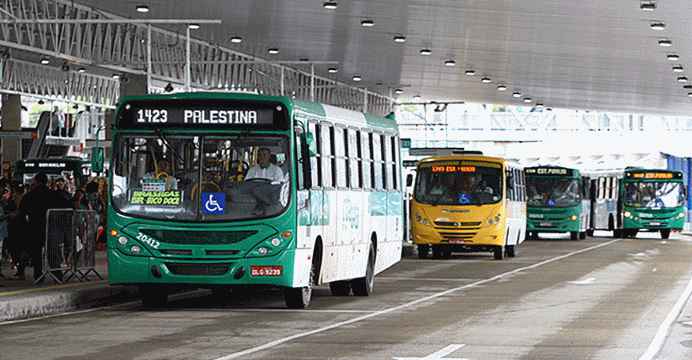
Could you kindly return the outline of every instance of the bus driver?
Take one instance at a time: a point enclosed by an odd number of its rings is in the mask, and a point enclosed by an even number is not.
[[[238,191],[251,194],[256,198],[256,205],[252,213],[257,216],[265,215],[268,206],[278,203],[281,191],[281,184],[286,181],[285,177],[281,168],[270,162],[271,152],[269,148],[263,147],[258,149],[257,159],[258,164],[250,168],[242,183],[238,185]],[[253,180],[267,180],[258,182]]]

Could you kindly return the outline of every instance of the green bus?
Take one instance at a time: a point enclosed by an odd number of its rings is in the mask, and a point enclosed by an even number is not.
[[[403,234],[403,202],[398,128],[394,119],[373,116],[335,107],[282,97],[220,92],[196,92],[126,97],[120,102],[116,114],[112,145],[107,245],[110,284],[138,285],[144,307],[163,306],[172,287],[208,288],[222,296],[228,296],[234,287],[277,287],[282,289],[288,308],[306,308],[310,303],[313,286],[328,282],[333,295],[369,296],[373,288],[374,276],[401,260]]]
[[[591,206],[589,194],[589,182],[587,178],[583,178],[579,170],[575,169],[556,166],[535,166],[525,168],[527,195],[527,236],[531,239],[536,239],[539,233],[561,233],[568,232],[572,240],[584,239],[591,223],[590,219],[591,213]]]
[[[68,187],[72,192],[78,187],[84,185],[89,181],[91,173],[91,165],[89,161],[79,158],[49,158],[45,159],[20,159],[15,162],[13,174],[13,179],[20,182],[25,185],[29,185],[34,176],[41,171],[46,174],[50,182],[59,177],[63,178],[67,181]]]
[[[601,173],[592,178],[593,224],[593,229],[598,230],[612,230],[614,237],[635,237],[639,231],[654,232],[660,232],[662,239],[669,238],[671,231],[679,232],[684,228],[686,191],[682,172],[674,170],[627,168],[623,170]]]

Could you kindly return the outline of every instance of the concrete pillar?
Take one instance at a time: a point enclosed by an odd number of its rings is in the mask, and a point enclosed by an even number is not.
[[[132,95],[143,95],[148,93],[147,79],[146,75],[132,75],[128,74],[123,78],[121,78],[120,89],[120,97]]]
[[[21,130],[21,96],[12,94],[2,94],[2,126],[3,130]],[[9,171],[12,171],[16,161],[22,158],[21,149],[21,140],[17,138],[2,138],[2,145],[3,177],[7,172],[6,165],[9,164]]]

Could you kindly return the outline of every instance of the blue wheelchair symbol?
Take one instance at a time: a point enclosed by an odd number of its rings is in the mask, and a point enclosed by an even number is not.
[[[202,193],[202,214],[225,214],[225,193]]]
[[[464,205],[471,204],[471,195],[469,194],[459,194],[459,196],[458,203]]]
[[[554,199],[548,199],[547,202],[547,206],[551,206],[552,207],[556,206],[556,200]]]

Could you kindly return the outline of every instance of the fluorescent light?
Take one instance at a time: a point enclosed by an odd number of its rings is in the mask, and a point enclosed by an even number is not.
[[[323,6],[325,9],[332,10],[336,9],[338,7],[338,3],[335,1],[324,1]]]
[[[692,92],[691,92],[687,94],[688,97],[692,97]]]
[[[531,103],[532,101],[532,99],[528,97],[527,97],[523,99],[523,102],[526,103]]]
[[[148,13],[150,10],[148,6],[144,5],[137,5],[136,7],[136,11],[142,13]]]
[[[50,60],[46,58],[44,58],[40,60],[40,63],[46,65],[50,63]]]
[[[234,36],[230,38],[231,43],[240,43],[242,42],[242,38],[238,36]]]
[[[403,90],[401,89],[397,89],[393,92],[395,92],[395,94],[402,94],[403,92]]]
[[[684,76],[680,76],[682,77],[678,77],[677,80],[680,82],[684,83],[688,81],[688,78]]]
[[[672,45],[672,41],[668,39],[662,39],[658,42],[660,46],[665,47],[670,47]]]
[[[683,72],[684,70],[682,66],[678,65],[672,67],[673,72]]]
[[[413,101],[419,101],[421,99],[420,95],[414,95],[413,97]]]
[[[362,79],[362,77],[358,75],[354,75],[356,76],[353,76],[352,80],[356,82],[360,82]]]
[[[667,57],[668,60],[671,61],[678,61],[680,59],[679,55],[675,54],[668,54]]]
[[[420,52],[421,55],[426,56],[431,55],[431,50],[426,48],[427,49],[421,49]]]
[[[665,24],[661,22],[652,22],[650,25],[651,29],[656,30],[664,30],[665,28]]]
[[[373,20],[369,19],[364,19],[361,21],[361,25],[365,27],[371,27],[375,24]]]
[[[275,55],[279,53],[279,49],[277,48],[269,48],[268,51],[269,54]]]
[[[507,88],[506,85],[499,85],[497,88],[498,91],[506,91]]]
[[[447,60],[446,62],[445,60],[445,66],[451,67],[455,66],[455,61],[451,60]]]
[[[337,73],[338,71],[338,69],[336,68],[330,68],[329,67],[328,72],[334,74],[332,73]]]
[[[475,75],[475,70],[466,70],[465,73],[466,75],[471,76]]]
[[[491,82],[491,79],[486,77],[482,78],[481,81],[482,83],[486,83],[486,84]]]
[[[404,43],[406,40],[406,38],[402,35],[396,35],[398,36],[394,36],[394,41],[400,43]]]
[[[656,10],[656,4],[652,2],[644,2],[640,4],[640,9],[644,11],[652,11]]]
[[[80,67],[78,70],[78,72],[82,73],[86,72],[86,69],[84,67]]]
[[[521,97],[521,93],[519,92],[515,92],[511,95],[516,98],[517,98]]]
[[[188,25],[188,28],[192,30],[194,30],[199,29],[200,25],[198,24],[192,23]]]

